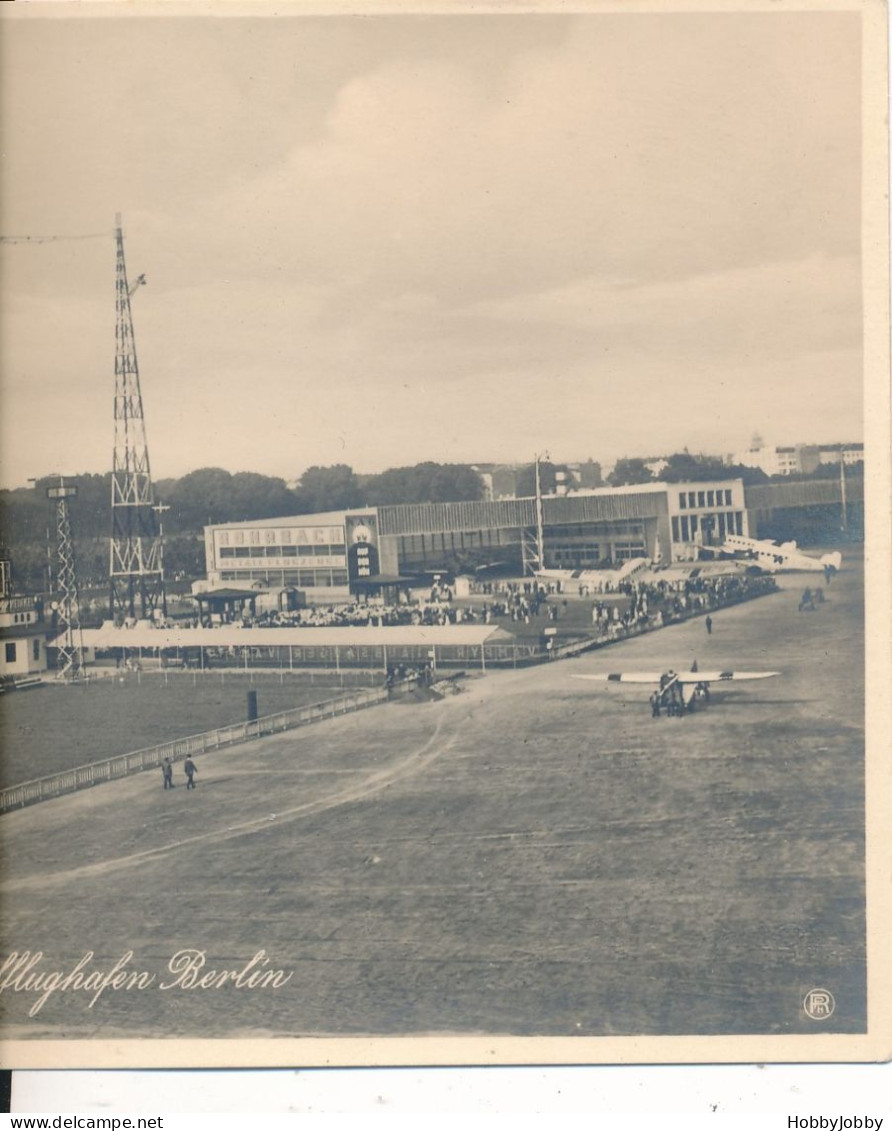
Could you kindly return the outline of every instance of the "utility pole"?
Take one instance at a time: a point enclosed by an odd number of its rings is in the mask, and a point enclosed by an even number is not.
[[[57,678],[74,681],[85,678],[82,632],[79,617],[79,598],[74,545],[72,536],[68,501],[76,495],[77,486],[65,484],[64,477],[60,476],[59,485],[47,489],[47,497],[55,502],[57,534],[59,599],[51,605],[56,617],[57,635],[54,642],[58,651]]]
[[[157,610],[166,611],[163,577],[161,541],[157,528],[130,299],[138,286],[145,283],[145,276],[139,276],[132,288],[128,285],[120,213],[116,217],[116,334],[114,415],[115,433],[111,490],[112,524],[110,543],[110,616],[117,621],[128,618],[153,618]]]
[[[841,445],[839,454],[840,470],[840,483],[841,505],[842,529],[845,534],[848,530],[847,515],[846,483],[845,476],[845,463],[844,459],[845,449]]]
[[[46,585],[45,592],[48,598],[52,594],[53,590],[53,549],[50,525],[47,523],[46,532],[45,551],[46,555],[45,580]],[[36,487],[38,482],[37,478],[33,477],[29,477],[27,481]]]
[[[157,516],[158,526],[159,554],[159,563],[162,583],[163,605],[163,611],[166,616],[166,590],[164,586],[165,575],[164,570],[164,544],[163,515],[172,508],[168,505],[158,502],[152,508]]]

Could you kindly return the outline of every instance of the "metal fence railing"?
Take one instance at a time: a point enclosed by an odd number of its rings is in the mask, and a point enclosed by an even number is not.
[[[354,691],[336,698],[170,741],[5,788],[0,791],[0,814],[147,769],[159,767],[165,758],[173,760],[201,754],[375,705],[388,700],[387,688],[379,687]]]

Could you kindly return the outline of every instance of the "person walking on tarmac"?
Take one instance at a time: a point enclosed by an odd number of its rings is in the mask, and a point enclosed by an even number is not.
[[[184,770],[187,777],[186,789],[192,789],[196,788],[194,780],[194,776],[196,772],[196,768],[194,763],[190,757],[187,757],[184,766]]]

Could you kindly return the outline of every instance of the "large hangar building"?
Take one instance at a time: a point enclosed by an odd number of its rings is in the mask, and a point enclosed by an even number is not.
[[[336,604],[362,595],[392,597],[420,575],[438,571],[473,574],[498,564],[520,574],[537,558],[540,527],[544,568],[576,570],[641,558],[666,564],[695,559],[703,546],[720,545],[726,534],[772,537],[771,522],[776,514],[798,515],[808,522],[819,512],[838,510],[841,499],[840,484],[833,480],[774,484],[745,488],[741,479],[691,483],[655,483],[541,498],[541,513],[536,498],[450,503],[392,505],[206,526],[205,531],[207,589],[296,589],[311,603]],[[860,482],[849,487],[850,506],[860,498]]]

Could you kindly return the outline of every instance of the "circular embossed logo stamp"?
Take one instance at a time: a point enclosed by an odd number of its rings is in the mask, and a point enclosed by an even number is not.
[[[803,1007],[806,1014],[810,1019],[819,1021],[828,1019],[835,1012],[835,1000],[832,994],[827,989],[819,988],[810,991],[804,998]]]

